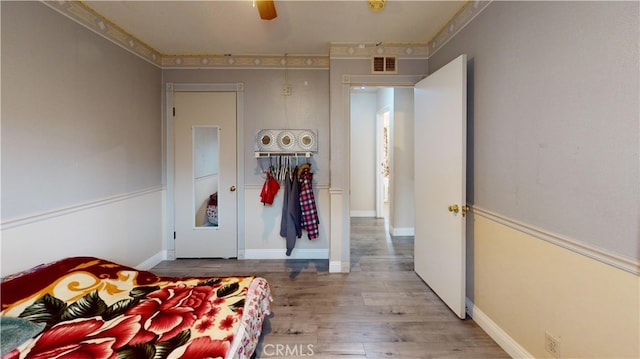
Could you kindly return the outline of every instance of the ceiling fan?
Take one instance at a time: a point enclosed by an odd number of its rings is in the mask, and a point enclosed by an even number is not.
[[[256,0],[255,2],[257,6],[259,14],[260,14],[260,18],[264,20],[271,20],[277,17],[274,0]]]

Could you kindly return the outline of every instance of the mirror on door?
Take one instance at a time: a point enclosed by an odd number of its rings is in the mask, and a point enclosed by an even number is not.
[[[219,174],[219,126],[193,126],[193,155],[194,171],[193,175],[194,183],[194,227],[218,227],[218,206]]]

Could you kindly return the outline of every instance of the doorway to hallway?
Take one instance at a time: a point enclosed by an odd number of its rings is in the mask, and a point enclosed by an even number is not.
[[[369,86],[351,86],[350,100],[350,218],[384,218],[389,233],[396,236],[413,236],[414,205],[413,198],[414,185],[413,180],[414,150],[413,111],[413,87]]]

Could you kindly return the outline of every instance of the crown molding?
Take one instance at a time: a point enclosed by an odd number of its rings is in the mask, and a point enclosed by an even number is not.
[[[161,66],[162,55],[156,50],[127,32],[114,23],[98,13],[80,1],[49,1],[41,0],[41,3],[101,36],[138,56],[147,61],[157,66]]]
[[[330,46],[330,57],[333,59],[369,59],[373,56],[392,56],[401,59],[427,59],[437,51],[469,23],[483,10],[493,1],[491,0],[477,0],[473,1],[467,1],[449,21],[439,31],[429,42],[425,43],[332,43]]]
[[[43,4],[150,63],[163,69],[180,68],[258,69],[329,69],[330,59],[369,59],[373,56],[392,56],[401,59],[427,59],[443,46],[480,13],[493,0],[483,1],[478,0],[467,2],[438,33],[429,43],[331,43],[329,49],[329,56],[315,55],[257,55],[163,54],[126,31],[85,4],[81,1],[52,1],[40,0]]]
[[[369,59],[374,56],[390,56],[400,58],[427,59],[429,54],[429,48],[427,43],[340,43],[332,43],[330,46],[330,58],[335,59],[344,58],[349,59]]]
[[[161,64],[162,68],[208,68],[263,69],[320,69],[325,70],[329,69],[329,58],[325,56],[309,55],[311,56],[285,55],[185,55],[166,55],[162,57]]]
[[[466,3],[461,8],[434,37],[429,43],[429,56],[431,56],[441,48],[488,6],[493,0],[487,0],[483,1],[479,0],[469,1]]]

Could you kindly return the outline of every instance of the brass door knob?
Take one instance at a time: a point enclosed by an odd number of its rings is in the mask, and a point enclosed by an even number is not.
[[[460,209],[458,205],[456,204],[452,205],[451,204],[448,208],[449,211],[454,213],[458,213]]]
[[[232,192],[236,191],[236,186],[231,186],[230,189],[231,193]]]

